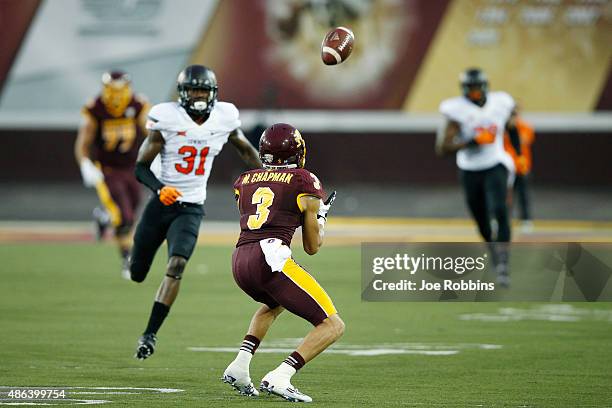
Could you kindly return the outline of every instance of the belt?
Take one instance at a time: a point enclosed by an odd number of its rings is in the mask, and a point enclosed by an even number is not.
[[[187,202],[178,201],[173,204],[179,207],[188,208],[192,207],[195,208],[200,208],[204,205],[202,204]]]

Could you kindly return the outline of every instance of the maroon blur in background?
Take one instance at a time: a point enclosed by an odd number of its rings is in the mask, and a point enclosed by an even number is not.
[[[434,152],[434,135],[421,133],[407,134],[353,134],[303,133],[308,148],[307,167],[329,183],[352,183],[438,185],[457,183],[457,170],[453,157],[438,158]],[[612,187],[612,169],[610,133],[537,133],[533,149],[534,162],[533,181],[537,184]],[[44,131],[0,130],[1,149],[0,156],[3,171],[0,175],[0,182],[26,182],[30,183],[60,181],[80,182],[80,174],[73,155],[73,145],[76,135],[75,131]],[[230,183],[245,169],[232,145],[228,143],[215,161],[210,182]]]

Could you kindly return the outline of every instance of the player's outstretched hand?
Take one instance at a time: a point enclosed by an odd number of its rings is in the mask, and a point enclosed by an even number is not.
[[[168,186],[164,186],[160,191],[159,196],[160,201],[167,206],[174,204],[183,194],[177,189],[173,187]]]
[[[102,172],[99,168],[95,166],[91,160],[86,158],[81,161],[80,165],[80,169],[83,181],[84,187],[94,187],[100,182],[104,180],[104,176]]]
[[[335,200],[337,195],[336,191],[333,191],[328,197],[326,201],[324,202],[321,200],[319,209],[317,217],[318,219],[323,221],[324,223],[327,219],[327,216],[332,204]]]

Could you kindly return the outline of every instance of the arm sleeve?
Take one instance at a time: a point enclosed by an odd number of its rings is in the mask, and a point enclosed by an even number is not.
[[[148,164],[139,162],[137,162],[135,169],[135,175],[137,180],[157,194],[160,189],[164,187],[164,186],[157,178],[151,170]]]
[[[508,128],[508,133],[510,141],[518,156],[519,154],[519,157],[522,153],[521,148],[521,144],[519,135],[518,130],[516,126],[515,126]]]

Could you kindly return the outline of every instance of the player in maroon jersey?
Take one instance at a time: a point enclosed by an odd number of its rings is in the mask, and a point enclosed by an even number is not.
[[[232,268],[235,281],[242,290],[255,300],[263,304],[255,313],[237,356],[224,372],[223,380],[231,385],[242,394],[253,396],[259,395],[251,381],[249,371],[251,358],[277,316],[286,309],[308,321],[314,326],[294,352],[275,369],[266,374],[261,381],[260,390],[275,394],[291,401],[311,402],[312,398],[299,392],[290,382],[291,377],[302,367],[333,343],[343,334],[344,326],[329,296],[311,275],[293,260],[289,246],[296,228],[301,226],[304,251],[310,255],[316,254],[322,244],[323,232],[328,212],[335,196],[335,192],[323,203],[324,191],[319,179],[315,175],[304,168],[306,150],[305,143],[299,131],[290,125],[280,123],[267,128],[260,141],[259,154],[265,168],[245,172],[233,183],[240,213],[241,233],[232,258]]]
[[[130,280],[128,260],[131,246],[131,232],[136,210],[141,200],[141,187],[134,175],[134,168],[139,144],[146,135],[145,125],[149,104],[141,97],[133,94],[128,73],[120,71],[112,71],[102,74],[102,93],[82,108],[83,118],[74,147],[75,158],[80,168],[84,185],[95,188],[100,200],[106,211],[94,212],[102,235],[104,222],[101,218],[106,213],[115,229],[115,234],[123,262],[122,276]]]

